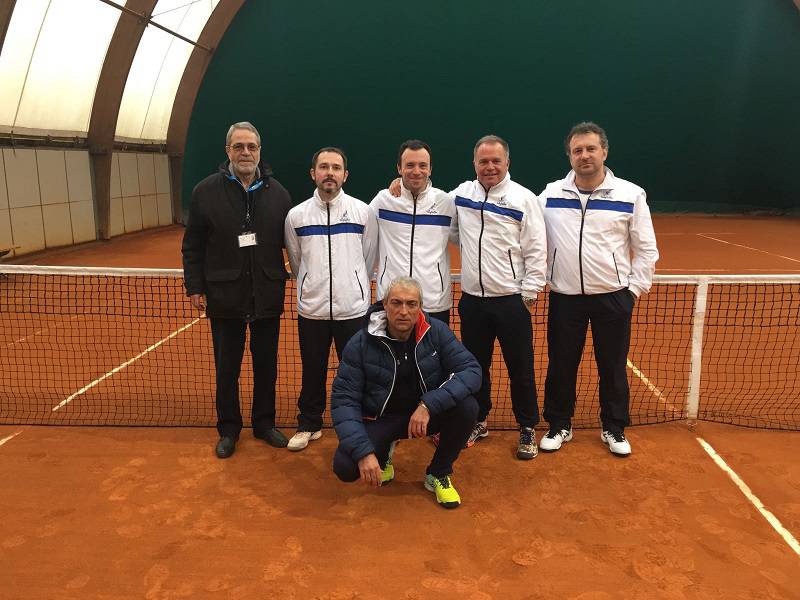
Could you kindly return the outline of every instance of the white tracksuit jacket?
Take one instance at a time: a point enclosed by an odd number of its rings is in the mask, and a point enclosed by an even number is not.
[[[564,179],[550,183],[538,198],[544,213],[547,235],[548,259],[547,281],[552,291],[568,295],[609,293],[628,287],[636,296],[649,291],[659,255],[645,191],[637,185],[614,176],[610,169],[606,169],[606,176],[602,184],[592,192],[584,209],[575,182],[575,173],[571,170]]]
[[[521,293],[534,298],[545,286],[546,254],[546,237],[541,206],[532,192],[511,180],[508,173],[504,180],[487,191],[477,180],[462,183],[455,191],[461,254],[462,292],[481,297],[496,297]]]
[[[432,186],[429,180],[427,187],[415,198],[401,183],[401,197],[395,197],[387,190],[380,191],[371,202],[370,207],[376,216],[379,230],[377,276],[378,299],[383,298],[390,282],[398,276],[412,277],[420,283],[422,289],[424,309],[429,312],[448,311],[452,306],[450,260],[447,243],[451,239],[457,244],[457,229],[455,204],[452,196]]]
[[[365,315],[371,303],[370,272],[376,258],[378,230],[374,215],[366,204],[342,191],[329,203],[323,202],[315,189],[313,196],[290,210],[285,221],[285,242],[291,268],[297,279],[298,313],[309,319],[345,320]]]

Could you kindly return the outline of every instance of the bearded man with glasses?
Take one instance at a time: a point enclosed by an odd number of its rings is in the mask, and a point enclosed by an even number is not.
[[[228,458],[233,454],[243,423],[240,409],[238,384],[247,331],[249,327],[254,382],[251,419],[254,436],[275,447],[285,447],[289,441],[275,426],[275,393],[280,316],[283,312],[286,272],[283,253],[284,242],[283,225],[291,205],[290,195],[261,160],[261,138],[255,127],[247,121],[231,124],[226,137],[227,159],[216,173],[204,179],[193,190],[190,211],[182,246],[185,287],[192,304],[210,319],[215,360],[217,428],[220,437],[215,450],[217,458]]]

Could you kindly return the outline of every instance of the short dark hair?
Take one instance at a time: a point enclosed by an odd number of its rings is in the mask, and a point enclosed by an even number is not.
[[[570,153],[570,143],[572,138],[578,135],[583,135],[593,133],[599,135],[601,146],[602,148],[608,150],[609,145],[607,135],[603,128],[593,122],[581,122],[572,127],[565,140],[565,150],[568,157]]]
[[[431,158],[431,151],[430,147],[427,143],[417,139],[411,139],[402,143],[398,151],[397,164],[399,167],[401,164],[402,156],[405,150],[415,150],[413,151],[425,149]]]
[[[477,153],[478,148],[485,144],[500,144],[503,148],[507,159],[511,158],[510,157],[510,151],[509,144],[502,138],[493,134],[489,134],[491,135],[486,135],[480,138],[476,143],[473,150],[473,158]]]
[[[330,146],[328,147],[324,147],[320,149],[313,155],[311,165],[312,168],[316,168],[316,165],[320,154],[327,152],[335,153],[341,156],[344,164],[344,169],[347,170],[347,158],[343,150],[339,148]]]

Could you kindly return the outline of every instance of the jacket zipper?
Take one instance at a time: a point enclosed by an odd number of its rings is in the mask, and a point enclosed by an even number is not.
[[[555,265],[557,253],[557,248],[555,248],[553,253],[553,257],[551,265],[550,280],[552,282],[554,282],[554,275]]]
[[[306,273],[303,278],[301,282],[300,287],[299,300],[302,301],[303,288],[304,284],[305,281],[307,277],[307,273]]]
[[[591,193],[587,199],[586,206],[582,206],[581,217],[581,223],[579,237],[579,268],[581,287],[581,294],[585,296],[584,279],[583,275],[582,254],[582,250],[583,234],[586,211],[588,206],[588,201],[591,196]]]
[[[514,266],[513,267],[512,253],[511,248],[508,249],[508,253],[509,263],[511,268],[512,274],[513,279],[516,280],[516,276]]]
[[[412,228],[411,229],[410,251],[409,260],[409,277],[413,277],[413,251],[415,230],[416,218],[417,201],[417,197],[412,195],[413,201]]]
[[[439,275],[440,281],[441,290],[442,292],[444,291],[443,278],[440,267],[440,263],[438,261],[437,264],[437,271]]]
[[[362,302],[364,299],[364,292],[363,287],[358,276],[357,269],[354,273],[359,286]]]
[[[482,204],[480,213],[481,217],[481,226],[478,243],[478,265],[479,285],[481,289],[481,295],[485,297],[485,290],[482,281],[482,238],[484,231],[484,227],[485,223],[484,218],[484,211],[485,205],[488,200],[489,189],[485,189],[485,198]]]
[[[388,257],[388,253],[385,257],[384,262],[383,271],[382,271],[380,279],[379,284],[382,284],[383,278],[385,274],[387,266]]]
[[[617,275],[618,283],[622,284],[621,283],[621,280],[619,274],[618,267],[616,261],[615,255],[616,254],[612,253],[612,259],[614,263],[616,275]]]
[[[326,202],[327,220],[328,253],[329,263],[329,304],[330,320],[333,320],[333,285],[332,262],[332,244],[331,235],[330,212],[330,204]]]
[[[382,339],[380,341],[386,346],[390,353],[392,360],[394,371],[392,379],[392,383],[388,394],[384,402],[378,417],[382,416],[384,412],[389,399],[391,396],[394,387],[397,374],[397,360],[395,355],[391,348],[390,344]]]

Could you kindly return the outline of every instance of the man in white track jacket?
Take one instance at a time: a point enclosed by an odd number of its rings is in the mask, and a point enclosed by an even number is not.
[[[628,456],[632,447],[623,432],[629,421],[629,389],[626,370],[631,328],[631,318],[636,298],[650,289],[658,255],[655,236],[645,191],[631,182],[616,177],[604,164],[608,154],[608,141],[605,131],[595,123],[585,122],[573,127],[566,139],[565,147],[572,169],[564,179],[550,183],[539,197],[544,213],[547,232],[548,252],[547,280],[550,288],[548,318],[548,370],[545,388],[544,417],[549,422],[549,431],[541,440],[542,451],[556,451],[572,438],[571,420],[575,410],[577,374],[590,321],[599,381],[601,439],[616,456]]]
[[[339,357],[350,338],[360,329],[371,302],[370,271],[376,260],[378,230],[374,215],[367,205],[345,193],[341,188],[348,176],[346,156],[341,149],[326,146],[314,154],[310,173],[317,186],[313,196],[290,210],[285,221],[285,240],[290,266],[297,279],[298,317],[298,332],[302,366],[302,386],[298,404],[298,430],[288,443],[288,450],[303,450],[310,441],[321,438],[322,415],[326,404],[326,386],[328,359],[332,340]]]
[[[474,165],[477,179],[463,183],[454,191],[461,250],[462,295],[458,305],[463,343],[475,356],[483,369],[483,385],[477,396],[479,406],[478,421],[468,441],[468,446],[488,435],[486,420],[491,408],[490,385],[490,369],[495,338],[499,341],[510,377],[512,409],[521,430],[517,458],[533,459],[538,451],[533,429],[539,419],[539,415],[533,367],[533,341],[530,309],[537,295],[544,288],[546,263],[546,238],[541,206],[532,192],[511,180],[508,170],[510,164],[508,143],[496,136],[485,136],[478,141],[474,149]]]
[[[378,300],[382,299],[390,282],[401,276],[411,277],[420,283],[426,302],[426,312],[449,325],[452,294],[448,241],[452,239],[457,244],[456,208],[452,196],[432,186],[430,179],[431,169],[431,154],[429,145],[419,140],[407,140],[399,149],[397,167],[401,180],[400,197],[394,196],[387,188],[378,193],[370,205],[377,219],[380,233],[377,272]]]

